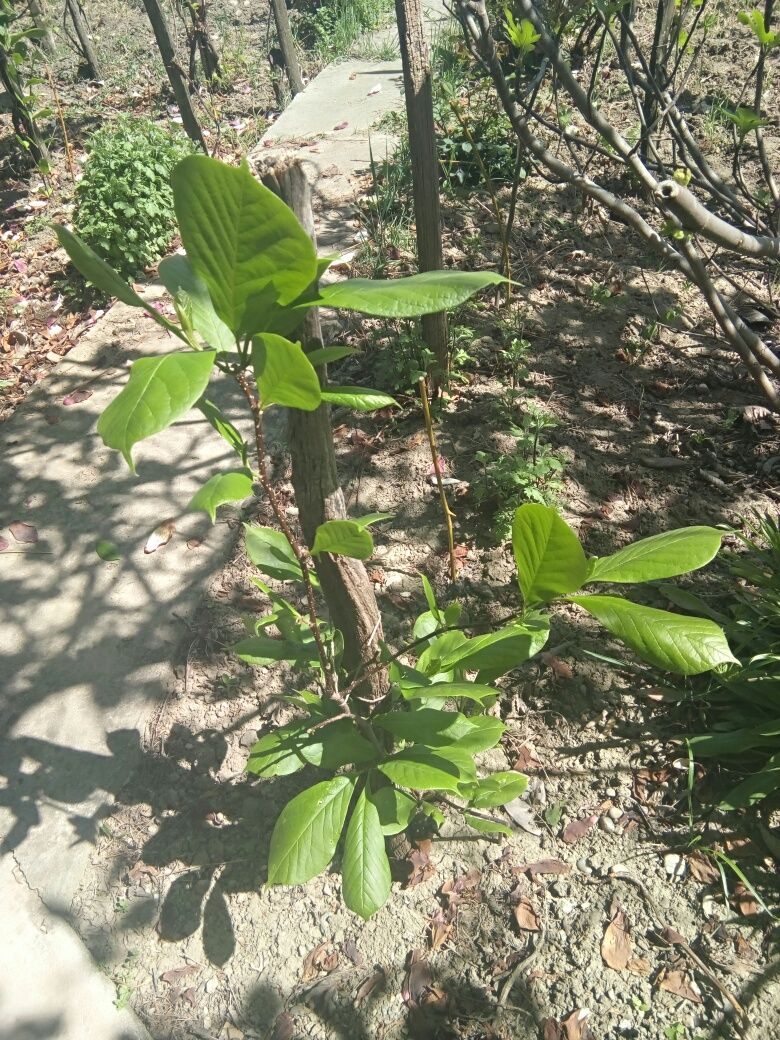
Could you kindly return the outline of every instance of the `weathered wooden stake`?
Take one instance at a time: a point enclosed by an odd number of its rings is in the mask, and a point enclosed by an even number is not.
[[[95,80],[100,78],[98,61],[92,44],[86,19],[79,0],[66,0],[66,8],[71,17],[86,70],[89,78]]]
[[[329,406],[325,402],[315,411],[310,412],[293,409],[287,411],[288,439],[292,463],[292,478],[302,531],[309,548],[313,545],[316,528],[324,521],[347,518],[345,500],[339,484]],[[320,554],[316,561],[316,570],[332,622],[344,637],[344,666],[353,677],[377,656],[383,635],[381,619],[373,587],[362,562],[343,556]],[[294,160],[280,163],[262,171],[262,181],[292,209],[316,246],[310,187],[300,163]],[[370,701],[379,700],[386,694],[388,685],[386,669],[382,668],[369,674],[355,692]],[[296,335],[301,337],[306,350],[318,349],[322,344],[319,314],[316,308],[309,311],[305,322]]]
[[[279,45],[293,96],[303,91],[304,87],[301,71],[296,52],[290,24],[289,17],[285,0],[271,0]]]
[[[181,115],[184,128],[189,137],[205,151],[207,151],[199,123],[193,109],[184,74],[176,60],[175,51],[163,13],[158,0],[143,0],[174,95]]]

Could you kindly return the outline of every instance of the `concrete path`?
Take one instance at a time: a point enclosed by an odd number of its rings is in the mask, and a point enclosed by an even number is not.
[[[0,429],[0,532],[12,545],[0,558],[0,907],[3,937],[0,943],[0,1040],[87,1040],[141,1040],[149,1035],[134,1017],[113,1007],[113,990],[69,924],[71,903],[82,879],[102,820],[144,754],[144,738],[155,710],[173,684],[173,666],[206,580],[219,566],[232,544],[227,525],[210,526],[204,514],[181,514],[193,492],[232,459],[197,413],[136,448],[138,477],[132,475],[118,454],[105,449],[95,430],[96,419],[125,381],[128,360],[170,349],[170,342],[149,317],[117,303]],[[349,62],[326,68],[273,126],[253,158],[293,149],[305,159],[318,198],[320,251],[347,250],[353,242],[354,174],[369,166],[369,135],[377,158],[392,144],[386,135],[368,133],[383,114],[403,104],[400,62]],[[176,534],[167,546],[148,556],[142,551],[148,534],[164,520],[176,517]],[[7,528],[18,521],[34,526],[39,538],[35,544],[14,541]],[[115,543],[122,557],[118,562],[102,562],[94,548],[102,538]],[[434,31],[445,15],[443,0],[424,0]],[[86,401],[66,406],[65,396],[80,388],[91,392]],[[193,537],[203,542],[198,549],[186,545]]]

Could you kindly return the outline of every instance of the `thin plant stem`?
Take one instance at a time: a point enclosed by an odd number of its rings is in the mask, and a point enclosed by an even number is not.
[[[72,154],[72,150],[65,122],[63,110],[56,85],[55,79],[50,66],[46,65],[46,70],[49,83],[53,96],[63,137],[66,161],[70,178],[73,184],[76,180]]]
[[[261,405],[245,372],[236,370],[234,376],[248,403],[253,419],[259,480],[268,498],[277,523],[288,542],[302,572],[309,612],[309,625],[313,635],[324,676],[326,692],[329,698],[340,705],[344,710],[352,714],[344,697],[339,692],[332,660],[326,649],[319,622],[308,554],[302,547],[289,524],[280,503],[275,489],[266,472],[263,420]]]
[[[455,514],[451,511],[444,488],[436,442],[433,428],[426,383],[423,377],[419,382],[421,399],[428,438],[439,495],[447,532],[451,580],[455,581],[457,577],[457,563],[455,552],[453,521]]]
[[[509,305],[511,301],[511,266],[507,228],[493,183],[467,122],[462,116],[455,100],[451,97],[447,97],[448,102],[470,146],[479,168],[487,191],[490,197],[499,230],[502,244],[502,263],[507,281],[505,286],[506,304]]]

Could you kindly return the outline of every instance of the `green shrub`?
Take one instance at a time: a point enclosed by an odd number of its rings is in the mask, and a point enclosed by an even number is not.
[[[90,139],[83,177],[76,190],[75,230],[100,256],[108,261],[126,278],[133,277],[164,254],[171,240],[175,225],[170,177],[173,166],[193,149],[183,134],[158,125],[149,120],[125,117],[114,125],[100,130]]]

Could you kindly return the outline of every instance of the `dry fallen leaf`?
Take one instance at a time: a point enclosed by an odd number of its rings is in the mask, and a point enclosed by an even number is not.
[[[219,1040],[244,1040],[245,1034],[243,1031],[231,1023],[225,1022],[219,1035]]]
[[[93,395],[93,391],[81,388],[73,391],[70,394],[66,395],[62,402],[64,406],[71,406],[82,402],[88,399]]]
[[[573,670],[569,664],[551,653],[547,652],[540,655],[543,662],[552,672],[555,678],[568,680],[573,678]]]
[[[732,898],[732,902],[742,916],[748,917],[758,915],[760,908],[758,901],[741,882],[735,886]]]
[[[17,521],[9,524],[9,530],[15,540],[21,543],[34,544],[38,542],[38,533],[36,527],[21,521]]]
[[[362,967],[364,964],[364,959],[355,942],[351,938],[347,938],[342,945],[343,952],[356,967]]]
[[[382,89],[382,84],[377,84],[369,90],[367,96],[372,96],[378,94]]]
[[[348,121],[342,121],[334,126],[333,129],[335,131],[339,131],[344,129],[348,127],[349,125]]]
[[[169,519],[162,522],[150,535],[144,547],[144,553],[149,554],[153,553],[170,541],[175,531],[175,524],[173,519]]]
[[[412,850],[407,859],[411,869],[406,883],[406,887],[415,887],[427,880],[435,874],[435,867],[430,861],[430,854],[432,846],[430,839],[422,839],[416,843],[416,847]]]
[[[309,953],[304,960],[302,976],[302,981],[307,982],[317,977],[320,972],[330,973],[335,970],[339,963],[339,956],[337,952],[326,953],[327,943],[323,941]]]
[[[177,984],[180,980],[190,975],[199,971],[199,967],[194,965],[185,965],[175,969],[171,969],[161,974],[160,977],[161,981],[173,985]]]
[[[521,899],[519,903],[514,907],[514,916],[518,926],[522,930],[536,932],[540,931],[540,923],[538,914],[528,899]]]
[[[579,840],[593,828],[598,818],[596,815],[591,815],[579,820],[575,820],[568,823],[564,829],[562,836],[563,841],[572,844]]]
[[[271,1035],[270,1040],[293,1040],[295,1033],[295,1026],[293,1018],[286,1012],[282,1012],[276,1018]]]
[[[563,1020],[562,1025],[565,1031],[566,1040],[592,1040],[594,1035],[587,1022],[590,1012],[588,1009],[581,1008],[572,1012],[567,1019]]]
[[[513,873],[519,874],[527,872],[533,881],[537,875],[560,875],[569,873],[572,867],[559,859],[545,859],[513,868]]]
[[[0,536],[0,552],[6,551],[9,548],[10,544],[4,537]]]
[[[439,949],[447,942],[451,935],[453,930],[453,920],[441,910],[438,910],[429,923],[429,938],[431,949],[435,951]]]
[[[194,987],[189,987],[181,993],[181,998],[187,1001],[191,1007],[195,1007],[197,1002],[197,995]]]
[[[384,969],[379,968],[361,984],[356,992],[355,997],[356,1003],[361,1003],[371,997],[374,992],[381,992],[384,988],[386,984],[386,975]]]
[[[601,945],[601,955],[607,966],[617,971],[626,970],[633,953],[633,945],[630,937],[628,920],[623,910],[618,910],[606,928]]]
[[[691,980],[686,972],[674,969],[664,969],[657,979],[656,984],[659,988],[672,993],[677,996],[695,1003],[702,1004],[702,998],[695,983]]]
[[[542,835],[542,828],[535,822],[535,815],[532,809],[521,796],[505,804],[504,809],[513,821],[525,831],[533,835],[538,836]]]
[[[542,762],[538,759],[534,750],[527,745],[522,745],[517,752],[517,757],[512,767],[515,771],[524,772],[533,771],[542,767]]]
[[[701,883],[706,884],[713,884],[719,881],[720,875],[718,870],[711,858],[698,851],[694,851],[687,856],[688,865],[692,876]]]

